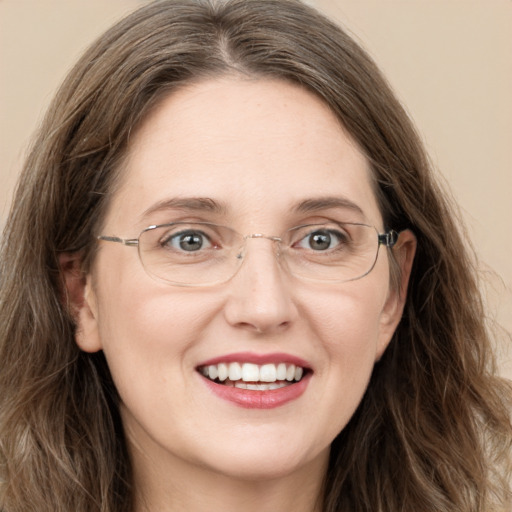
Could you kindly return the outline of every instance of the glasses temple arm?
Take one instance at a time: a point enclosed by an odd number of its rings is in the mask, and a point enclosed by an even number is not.
[[[380,245],[381,244],[387,246],[388,248],[392,248],[396,243],[398,239],[399,235],[395,230],[391,230],[386,233],[378,235],[378,240]]]
[[[120,243],[127,246],[137,246],[139,242],[138,239],[123,239],[119,237],[111,236],[106,236],[102,235],[97,237],[97,239],[103,241]]]

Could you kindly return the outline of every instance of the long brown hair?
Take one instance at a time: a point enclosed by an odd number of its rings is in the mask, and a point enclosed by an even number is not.
[[[378,199],[387,227],[413,230],[419,242],[404,316],[386,353],[376,366],[366,394],[350,423],[333,442],[324,498],[324,512],[400,511],[437,512],[505,510],[510,504],[509,479],[512,429],[507,409],[510,388],[493,375],[493,361],[478,286],[476,265],[464,242],[452,207],[435,182],[419,136],[372,60],[345,32],[315,11],[295,0],[161,0],[141,9],[111,28],[85,53],[61,87],[33,143],[20,180],[2,241],[0,267],[0,507],[7,512],[129,511],[133,509],[132,474],[118,411],[118,397],[102,354],[81,353],[74,342],[75,326],[64,297],[58,259],[61,252],[80,252],[85,272],[94,255],[95,240],[132,132],[162,96],[192,81],[231,73],[278,78],[299,84],[324,99],[371,162]]]

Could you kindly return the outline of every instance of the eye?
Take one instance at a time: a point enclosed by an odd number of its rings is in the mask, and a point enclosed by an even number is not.
[[[295,246],[298,247],[315,251],[325,251],[334,249],[346,241],[346,237],[341,232],[327,229],[320,229],[309,233],[300,240]]]
[[[163,238],[160,243],[162,247],[165,247],[180,251],[191,252],[196,252],[202,249],[207,249],[213,246],[208,236],[203,232],[195,230],[185,230]]]

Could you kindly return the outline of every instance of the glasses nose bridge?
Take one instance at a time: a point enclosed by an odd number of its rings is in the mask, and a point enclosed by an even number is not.
[[[266,239],[274,243],[275,243],[276,248],[274,252],[275,257],[279,257],[280,253],[280,244],[282,241],[282,237],[270,235],[268,235],[261,233],[253,233],[249,234],[243,235],[243,248],[237,256],[238,259],[244,259],[248,249],[248,243],[247,245],[248,240],[253,239]]]
[[[281,242],[282,238],[277,236],[267,235],[266,235],[262,233],[252,233],[254,234],[250,234],[244,235],[244,241],[254,238],[262,238],[270,240],[276,242]]]
[[[280,245],[282,241],[282,237],[263,234],[264,233],[252,233],[254,234],[250,234],[244,235],[244,246],[248,247],[247,246],[247,241],[250,239],[266,239],[270,241],[276,243],[274,244],[277,248],[276,253],[276,255],[279,255],[280,251],[279,252]]]
[[[268,235],[261,233],[253,233],[251,234],[242,235],[243,243],[236,255],[237,267],[233,275],[238,274],[241,269],[249,264],[250,267],[253,267],[254,263],[251,256],[249,256],[248,244],[247,242],[251,239],[264,239],[269,240],[272,244],[272,254],[265,256],[261,253],[259,257],[257,255],[255,260],[260,262],[256,264],[256,268],[262,269],[261,265],[263,265],[267,272],[271,269],[266,265],[270,265],[275,269],[271,272],[280,272],[282,271],[281,267],[283,263],[281,260],[281,252],[280,245],[284,238],[278,236]],[[270,263],[269,256],[273,259],[273,264]],[[262,248],[264,254],[266,249]],[[247,258],[250,261],[246,262]]]

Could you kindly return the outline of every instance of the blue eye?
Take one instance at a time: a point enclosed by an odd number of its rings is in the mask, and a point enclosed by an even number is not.
[[[195,252],[212,247],[212,245],[208,237],[203,233],[199,231],[187,230],[172,235],[160,242],[163,247],[169,247],[178,250],[188,252]]]

